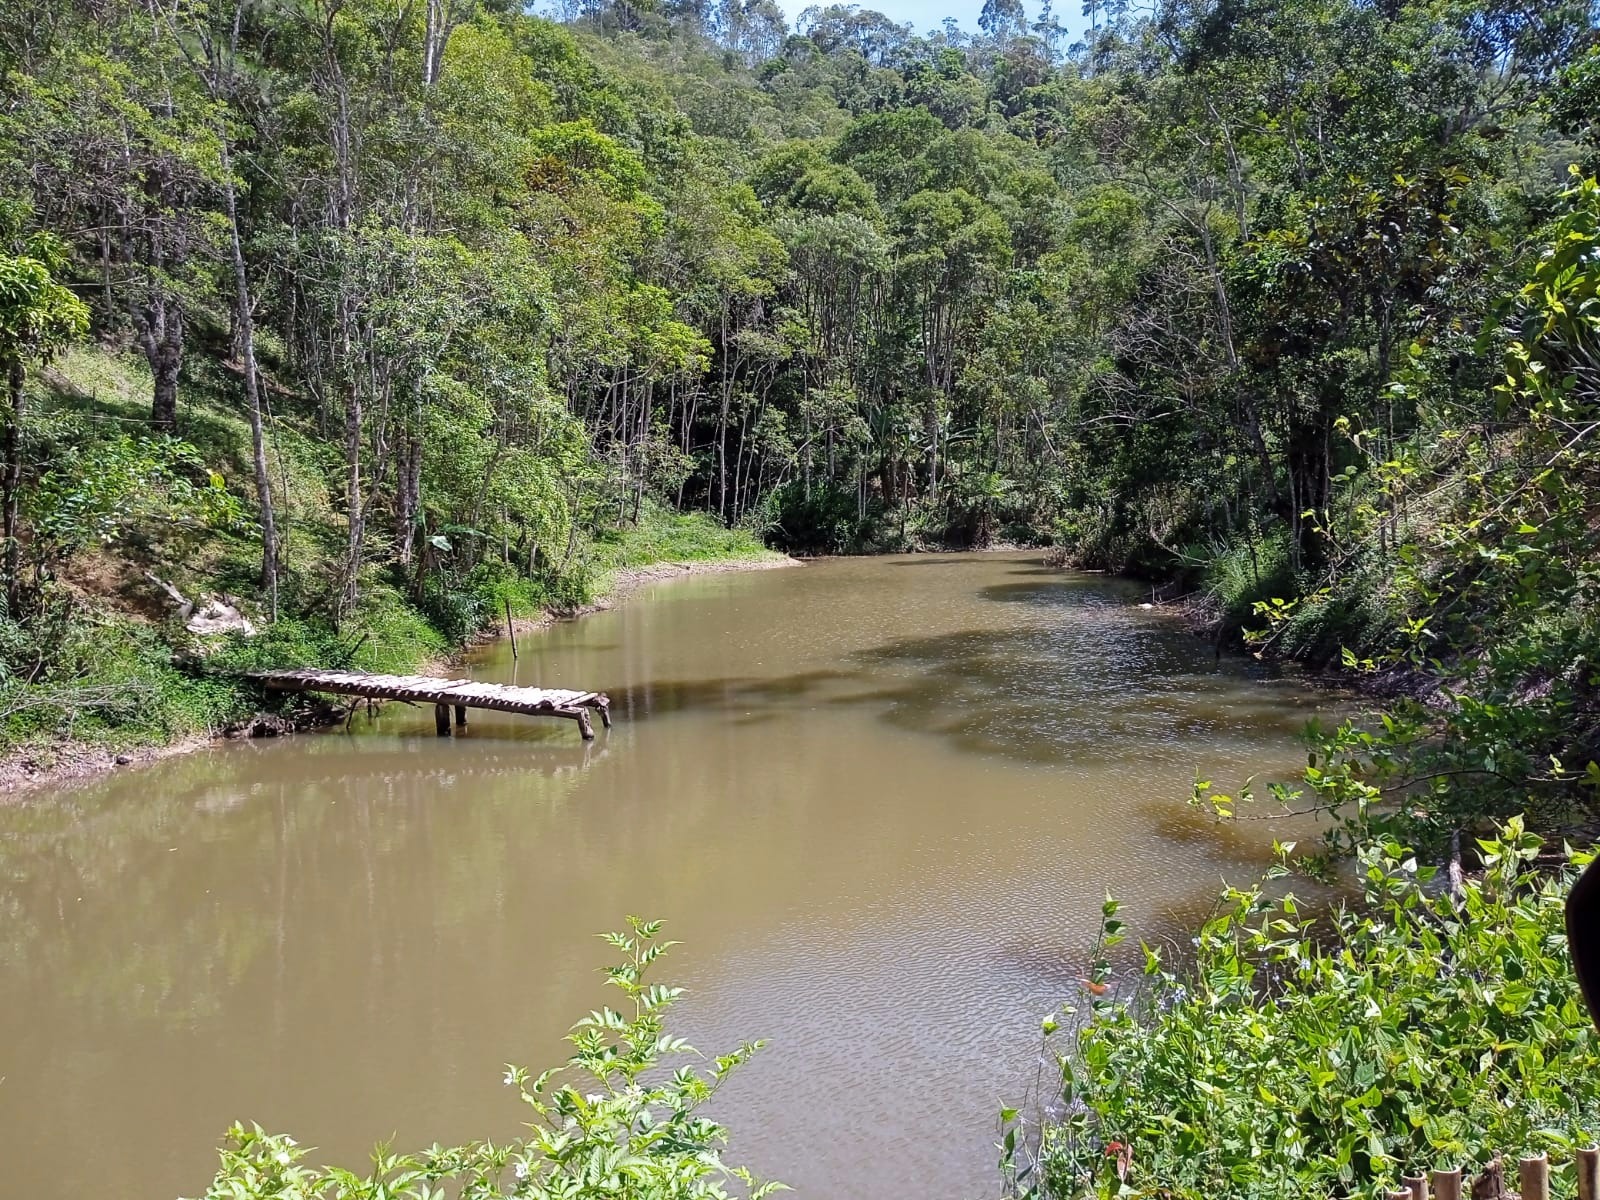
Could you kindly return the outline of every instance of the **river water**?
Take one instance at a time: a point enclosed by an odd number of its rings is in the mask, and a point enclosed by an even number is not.
[[[1174,630],[1129,584],[1046,569],[1033,554],[834,560],[789,570],[698,576],[653,586],[621,607],[523,639],[519,665],[498,645],[472,664],[479,678],[609,690],[617,727],[585,747],[571,723],[474,712],[464,737],[437,739],[431,710],[394,705],[348,732],[224,746],[0,807],[0,1155],[7,1194],[37,1200],[93,1195],[166,1198],[204,1192],[219,1135],[236,1117],[294,1134],[325,1159],[359,1166],[379,1139],[404,1147],[515,1134],[522,1112],[500,1079],[507,1061],[542,1067],[560,1059],[567,1025],[608,998],[597,973],[607,951],[593,935],[634,913],[663,918],[682,945],[663,961],[663,979],[689,986],[677,1027],[708,1053],[760,1036],[770,1044],[719,1096],[715,1113],[735,1127],[733,1158],[817,1198],[993,1195],[995,1114],[1035,1079],[1041,1015],[1075,994],[1106,890],[1121,898],[1135,934],[1181,939],[1221,884],[1259,874],[1273,831],[1258,825],[1221,830],[1184,803],[1197,771],[1224,784],[1292,769],[1315,695]]]

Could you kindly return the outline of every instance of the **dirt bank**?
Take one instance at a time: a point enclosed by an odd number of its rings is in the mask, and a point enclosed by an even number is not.
[[[36,789],[93,777],[113,770],[130,769],[189,752],[235,737],[270,736],[325,727],[343,717],[336,706],[317,706],[294,726],[275,718],[258,718],[227,734],[187,736],[160,745],[113,749],[101,745],[70,740],[21,748],[0,759],[0,805],[24,797]],[[659,582],[696,575],[763,570],[802,565],[797,559],[775,554],[769,557],[666,562],[619,570],[608,580],[603,596],[575,611],[551,611],[514,621],[517,634],[532,633],[553,623],[611,609],[644,587]],[[484,642],[505,635],[504,626],[486,631]],[[424,670],[446,670],[452,665],[449,660],[427,665]]]

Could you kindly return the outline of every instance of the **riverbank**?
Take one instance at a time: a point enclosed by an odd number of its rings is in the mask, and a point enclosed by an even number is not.
[[[222,728],[182,734],[158,743],[120,745],[70,737],[16,747],[0,757],[0,805],[19,799],[35,789],[86,779],[121,769],[132,769],[240,737],[284,736],[324,728],[344,718],[343,710],[325,702],[303,703],[301,709],[288,715],[257,711]],[[756,550],[726,557],[690,559],[621,566],[602,576],[595,599],[574,608],[545,608],[533,615],[514,616],[512,624],[518,635],[536,632],[558,622],[612,609],[645,587],[657,583],[700,575],[776,569],[803,565],[799,560],[773,551]],[[412,669],[435,671],[453,670],[467,649],[506,636],[505,622],[488,626],[445,654],[420,656]]]

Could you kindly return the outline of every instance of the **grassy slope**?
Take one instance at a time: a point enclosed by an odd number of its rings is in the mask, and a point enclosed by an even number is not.
[[[151,571],[192,598],[223,593],[238,597],[245,613],[265,625],[252,601],[258,549],[249,531],[182,538],[167,528],[142,528],[109,547],[78,555],[66,564],[54,589],[55,613],[43,629],[6,628],[13,645],[0,648],[11,670],[0,686],[0,761],[48,772],[86,753],[156,746],[214,733],[251,715],[259,699],[232,678],[237,671],[276,665],[344,665],[367,670],[409,671],[443,656],[498,618],[506,601],[523,616],[547,607],[565,607],[607,591],[615,573],[655,563],[772,558],[754,537],[697,514],[676,514],[647,506],[637,527],[602,531],[555,590],[510,575],[481,582],[473,595],[441,597],[424,611],[379,571],[365,581],[360,615],[337,631],[316,614],[326,612],[343,530],[327,481],[338,471],[322,447],[283,418],[273,425],[272,471],[287,528],[281,621],[253,639],[214,639],[203,645],[184,630],[165,594],[145,573]],[[139,356],[77,347],[31,384],[34,411],[44,439],[67,443],[145,433],[150,380]],[[194,355],[181,397],[180,432],[243,498],[249,491],[249,427],[230,407],[235,381],[216,363]],[[60,660],[43,673],[26,670],[30,661]]]
[[[784,556],[767,549],[746,530],[725,528],[715,520],[701,513],[674,513],[657,509],[646,509],[638,525],[604,533],[595,539],[595,561],[602,578],[618,571],[669,562],[687,563],[716,560],[779,560]]]

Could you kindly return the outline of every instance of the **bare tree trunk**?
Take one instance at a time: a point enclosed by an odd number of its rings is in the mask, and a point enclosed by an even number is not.
[[[184,325],[181,305],[153,283],[151,294],[137,316],[139,344],[150,366],[154,382],[151,416],[151,425],[155,430],[169,432],[176,428],[178,382],[182,364]]]
[[[222,142],[225,210],[229,222],[231,254],[235,286],[234,327],[243,367],[247,417],[251,433],[253,473],[258,505],[262,544],[261,586],[266,593],[270,620],[277,621],[279,607],[278,566],[278,534],[265,445],[262,405],[254,339],[253,300],[239,229],[236,188],[232,173],[231,156],[225,136]]]
[[[407,436],[401,450],[397,475],[396,534],[396,546],[399,562],[408,566],[413,560],[416,521],[420,508],[420,487],[422,460],[422,445],[418,436],[413,432]]]
[[[8,365],[9,411],[3,434],[5,465],[3,481],[3,524],[6,597],[10,614],[14,617],[19,597],[20,573],[20,549],[18,541],[18,515],[22,468],[21,447],[21,425],[23,417],[25,369],[21,358],[16,356]]]
[[[349,385],[345,413],[346,503],[348,531],[341,616],[346,617],[353,613],[359,598],[359,577],[364,548],[365,514],[362,492],[361,459],[363,424],[363,410],[359,383],[352,379]]]

